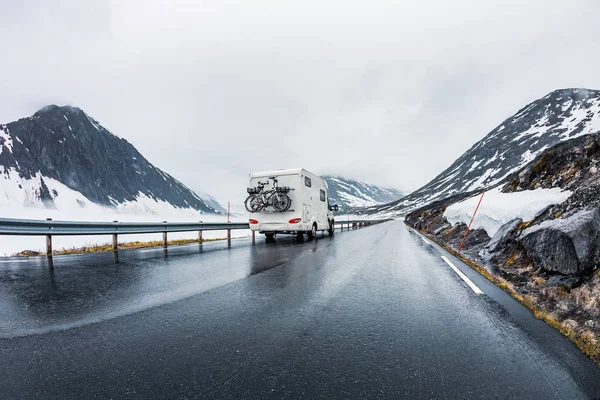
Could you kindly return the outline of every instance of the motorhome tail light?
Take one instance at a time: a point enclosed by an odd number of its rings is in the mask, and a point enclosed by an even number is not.
[[[290,222],[288,223],[293,224],[300,223],[302,219],[300,218],[295,218],[288,221]]]
[[[249,219],[249,223],[252,224],[258,224],[258,221],[254,219]]]

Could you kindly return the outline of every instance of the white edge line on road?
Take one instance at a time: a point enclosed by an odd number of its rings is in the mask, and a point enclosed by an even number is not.
[[[442,259],[462,278],[476,294],[483,294],[483,292],[466,276],[451,262],[444,256],[441,256]]]
[[[420,236],[421,238],[425,243],[425,244],[429,245],[430,243],[422,236]]]

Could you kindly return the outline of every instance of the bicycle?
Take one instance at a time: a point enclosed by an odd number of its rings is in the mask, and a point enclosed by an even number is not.
[[[265,182],[258,182],[257,187],[250,187],[246,189],[249,195],[245,201],[245,207],[247,211],[253,213],[261,211],[271,206],[278,212],[286,212],[290,207],[292,201],[288,194],[291,189],[288,187],[278,187],[278,181],[275,177],[271,177]],[[268,190],[264,190],[265,186],[269,184],[269,179],[273,181],[272,189]]]

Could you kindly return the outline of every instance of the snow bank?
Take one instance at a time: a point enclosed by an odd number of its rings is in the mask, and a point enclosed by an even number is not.
[[[49,209],[38,207],[25,207],[13,204],[0,202],[0,217],[7,218],[41,219],[52,218],[56,220],[79,221],[95,221],[108,222],[116,220],[122,222],[160,222],[164,220],[171,222],[227,222],[227,215],[204,214],[190,209],[183,209],[165,208],[164,213],[156,214],[148,213],[144,214],[136,213],[127,213],[133,209],[111,209],[94,204],[84,207],[74,207],[69,210]],[[45,249],[45,238],[41,236],[3,236],[0,241],[0,257],[8,256],[23,250],[30,250],[41,251]],[[93,236],[54,236],[53,241],[54,249],[88,246],[99,244],[107,244],[112,240],[110,235]],[[162,240],[162,233],[155,234],[142,234],[120,235],[119,242]],[[169,240],[178,239],[192,239],[197,238],[197,232],[178,232],[168,234]],[[223,238],[227,235],[225,231],[203,231],[203,237],[207,239],[214,238]],[[232,230],[232,238],[249,237],[252,231],[243,229],[241,230]],[[231,222],[247,222],[247,216],[232,216]]]
[[[5,168],[0,165],[0,218],[42,219],[51,218],[55,220],[78,221],[99,221],[108,222],[112,221],[131,222],[160,222],[164,220],[171,222],[223,222],[227,220],[227,215],[205,214],[191,208],[178,208],[167,202],[150,198],[142,193],[138,193],[136,200],[122,203],[114,202],[115,207],[109,208],[94,203],[79,192],[54,179],[42,176],[39,172],[30,179],[21,178],[15,168]],[[10,255],[23,250],[41,251],[44,247],[44,237],[4,236],[0,242],[0,257]],[[54,240],[54,249],[86,246],[109,243],[112,237],[106,236],[57,236]],[[119,241],[138,241],[160,240],[163,234],[144,234],[142,235],[121,235]],[[42,186],[42,179],[53,199],[55,208],[48,208],[39,198],[39,193]],[[198,237],[196,232],[169,233],[169,239],[190,239]],[[207,231],[203,234],[205,238],[221,238],[226,236],[225,231]],[[232,237],[244,237],[250,235],[250,230],[232,230]],[[247,222],[248,214],[232,215],[231,222]]]
[[[516,218],[520,218],[524,221],[532,221],[538,213],[550,205],[562,203],[570,197],[573,192],[563,191],[559,188],[528,190],[520,192],[508,193],[501,193],[499,187],[485,193],[483,200],[470,229],[484,229],[490,237],[493,237],[502,225]],[[444,217],[452,224],[460,223],[469,224],[481,196],[478,195],[452,205],[445,210]]]

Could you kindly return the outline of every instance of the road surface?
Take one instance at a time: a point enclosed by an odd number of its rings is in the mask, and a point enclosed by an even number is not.
[[[252,399],[275,398],[414,398],[447,399],[488,398],[571,399],[600,397],[600,369],[559,333],[532,316],[524,307],[447,253],[406,228],[400,221],[300,242],[288,236],[274,242],[234,240],[228,249],[226,242],[170,248],[167,255],[161,250],[121,252],[119,265],[111,264],[112,254],[54,258],[54,271],[47,270],[44,260],[2,260],[0,266],[0,391],[2,399],[51,398],[245,398]]]

